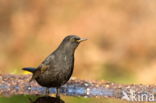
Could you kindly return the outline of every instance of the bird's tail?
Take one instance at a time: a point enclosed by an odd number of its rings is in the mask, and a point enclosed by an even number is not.
[[[30,67],[25,67],[27,68],[22,68],[22,70],[27,71],[33,73],[35,72],[36,68]]]
[[[36,70],[36,68],[30,67],[25,67],[27,68],[22,68],[22,70],[30,72],[34,74]],[[29,82],[33,81],[34,79],[34,75],[33,75]]]

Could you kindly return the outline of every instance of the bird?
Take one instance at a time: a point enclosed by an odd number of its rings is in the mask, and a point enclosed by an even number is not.
[[[82,42],[87,40],[86,38],[82,38],[76,35],[69,35],[65,37],[56,50],[55,50],[47,57],[41,63],[37,68],[33,67],[28,67],[22,68],[23,70],[28,71],[32,73],[32,78],[31,76],[30,82],[34,80],[36,80],[38,84],[44,87],[46,87],[46,93],[50,94],[49,93],[49,88],[53,87],[56,88],[56,97],[60,98],[60,87],[65,84],[66,84],[68,80],[69,80],[72,75],[74,67],[74,58],[75,51],[79,44]]]

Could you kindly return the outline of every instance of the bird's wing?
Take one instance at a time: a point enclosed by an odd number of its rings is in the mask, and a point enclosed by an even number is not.
[[[39,67],[39,68],[42,74],[43,73],[46,71],[47,71],[48,67],[49,69],[51,65],[52,66],[51,64],[55,64],[53,63],[57,60],[53,58],[55,57],[54,54],[50,54],[41,64]]]
[[[45,64],[41,64],[40,67],[40,72],[43,73],[49,68],[49,65]]]
[[[52,54],[50,55],[38,66],[36,70],[33,74],[31,81],[37,78],[46,71],[50,68],[50,64],[54,62],[54,55]]]
[[[41,64],[36,70],[33,74],[33,75],[30,81],[35,80],[39,75],[40,77],[40,74],[44,73],[49,67],[49,65],[43,64]]]

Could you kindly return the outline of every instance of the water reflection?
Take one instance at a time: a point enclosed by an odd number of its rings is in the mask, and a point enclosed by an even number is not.
[[[31,102],[29,103],[65,103],[62,99],[54,97],[48,96],[44,96],[42,97],[38,97],[35,101],[30,99]]]

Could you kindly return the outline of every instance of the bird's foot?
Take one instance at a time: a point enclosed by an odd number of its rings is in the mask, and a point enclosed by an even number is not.
[[[60,95],[58,94],[56,94],[56,98],[60,99]]]
[[[58,88],[56,88],[56,98],[60,99],[60,89]]]
[[[44,94],[49,95],[50,91],[49,92],[49,88],[46,88],[46,93]]]

